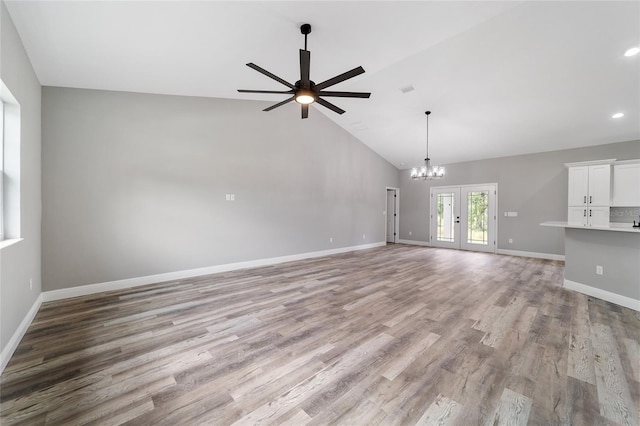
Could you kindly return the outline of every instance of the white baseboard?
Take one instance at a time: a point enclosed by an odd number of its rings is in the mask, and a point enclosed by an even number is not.
[[[545,253],[532,252],[513,250],[502,249],[498,249],[497,254],[509,255],[513,256],[526,257],[537,258],[551,260],[557,260],[564,261],[566,256],[562,255]]]
[[[532,252],[512,250],[498,249],[495,253],[499,254],[515,256],[524,257],[538,258],[543,259],[564,261],[566,256],[562,255],[544,253]],[[425,246],[430,247],[431,245],[430,243],[422,241],[400,239],[398,243],[413,245]]]
[[[575,291],[591,296],[631,309],[640,312],[640,300],[638,300],[624,296],[604,290],[565,279],[563,287]]]
[[[430,243],[422,241],[413,240],[399,239],[399,243],[404,244],[414,245],[425,246],[430,246]]]
[[[298,254],[278,257],[254,260],[172,272],[99,283],[43,292],[42,296],[44,302],[52,301],[115,290],[119,290],[156,283],[183,279],[192,277],[236,270],[272,265],[287,262],[337,254],[384,246],[387,242],[374,243]]]
[[[31,323],[35,317],[43,301],[42,292],[37,298],[30,309],[5,347],[0,354],[0,373],[1,375],[22,339],[26,333]]]

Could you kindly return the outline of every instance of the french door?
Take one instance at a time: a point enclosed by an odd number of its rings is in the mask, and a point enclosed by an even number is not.
[[[431,246],[479,251],[496,252],[496,214],[497,184],[484,184],[482,185],[473,185],[442,187],[432,187],[430,195],[430,242]]]

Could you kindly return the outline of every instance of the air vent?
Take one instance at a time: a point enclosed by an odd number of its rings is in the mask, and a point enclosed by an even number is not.
[[[411,85],[410,85],[400,88],[401,92],[406,94],[407,93],[412,91],[416,89]]]

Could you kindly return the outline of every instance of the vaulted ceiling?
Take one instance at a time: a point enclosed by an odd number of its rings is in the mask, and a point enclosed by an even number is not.
[[[424,110],[431,110],[429,137],[431,159],[439,164],[640,139],[640,55],[624,57],[625,50],[640,45],[640,1],[498,2],[486,1],[335,1],[233,2],[211,1],[5,1],[42,85],[266,101],[255,108],[261,109],[285,98],[280,95],[237,94],[237,88],[283,90],[284,86],[244,66],[251,61],[293,83],[299,79],[298,49],[304,47],[299,25],[310,22],[311,78],[318,82],[360,65],[367,73],[332,87],[336,90],[372,91],[371,99],[331,99],[348,112],[341,116],[314,104],[309,117],[323,113],[400,169],[421,163],[425,153],[426,125]],[[293,102],[270,112],[277,119],[300,120],[299,106]],[[618,120],[611,117],[618,111],[626,115]]]

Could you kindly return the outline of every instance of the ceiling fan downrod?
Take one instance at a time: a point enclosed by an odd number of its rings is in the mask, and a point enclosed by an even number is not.
[[[301,32],[304,36],[304,50],[308,50],[307,47],[307,36],[311,31],[311,25],[306,23],[307,24],[303,24],[300,28]]]

